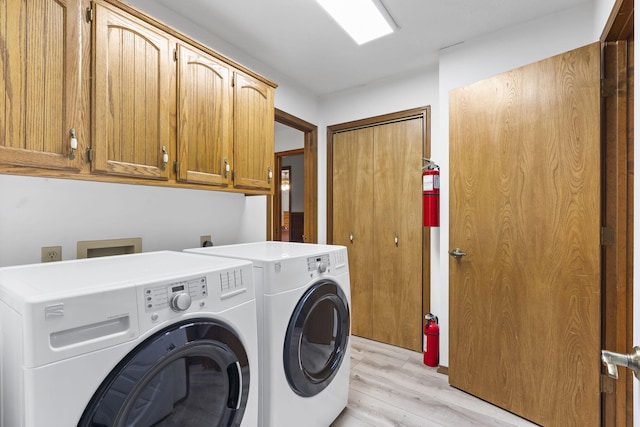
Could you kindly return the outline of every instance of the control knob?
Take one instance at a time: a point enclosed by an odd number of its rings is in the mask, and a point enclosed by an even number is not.
[[[320,273],[325,273],[327,269],[327,266],[325,262],[318,262],[317,265],[317,271]]]
[[[173,295],[170,302],[171,307],[174,311],[178,312],[187,310],[191,304],[191,297],[188,293],[184,292],[180,292]]]

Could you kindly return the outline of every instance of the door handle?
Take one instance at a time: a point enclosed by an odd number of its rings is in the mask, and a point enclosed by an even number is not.
[[[602,350],[602,357],[601,355],[602,362],[607,368],[607,373],[609,377],[616,379],[618,378],[618,366],[626,367],[632,370],[636,378],[640,380],[640,347],[635,346],[632,353],[628,354],[623,354]]]
[[[462,251],[460,248],[455,248],[449,252],[449,255],[459,260],[462,257],[467,255],[467,253]]]

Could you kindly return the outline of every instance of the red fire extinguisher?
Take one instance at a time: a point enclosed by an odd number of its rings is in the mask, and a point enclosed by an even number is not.
[[[425,365],[433,367],[438,366],[439,360],[439,334],[438,317],[430,313],[429,312],[425,317],[426,321],[424,327],[424,335],[423,340],[424,344],[423,349],[423,359]]]
[[[422,167],[423,173],[423,225],[427,227],[439,227],[439,210],[440,188],[440,180],[439,167],[436,163],[429,159],[423,158],[423,161],[428,162]]]

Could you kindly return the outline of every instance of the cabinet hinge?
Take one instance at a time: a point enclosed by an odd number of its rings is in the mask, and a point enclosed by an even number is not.
[[[236,77],[235,73],[234,73],[231,79],[231,87],[235,87],[235,81]]]
[[[232,182],[235,182],[235,170],[232,170],[231,173],[231,178]]]
[[[606,246],[610,246],[614,244],[614,240],[615,235],[614,233],[614,229],[610,227],[602,227],[601,230],[601,245]]]
[[[93,22],[93,10],[91,7],[87,7],[86,12],[86,19],[89,23]]]
[[[90,162],[92,162],[93,158],[93,151],[91,147],[87,148],[87,160]]]
[[[618,89],[618,87],[617,82],[613,79],[607,78],[603,78],[601,81],[601,96],[603,97],[607,97],[615,95]]]
[[[173,51],[174,62],[177,62],[178,60],[178,54],[177,49],[174,48]]]
[[[607,375],[605,374],[601,374],[600,377],[600,389],[601,393],[611,394],[615,392],[615,380]]]
[[[173,167],[174,173],[178,174],[178,164],[177,160],[174,160],[173,163]]]

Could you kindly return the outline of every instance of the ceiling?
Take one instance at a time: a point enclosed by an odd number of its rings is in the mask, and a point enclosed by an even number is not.
[[[436,68],[440,50],[495,31],[573,7],[591,0],[381,0],[400,28],[396,33],[359,46],[334,22],[315,0],[191,0],[185,3],[172,0],[157,0],[164,6],[192,21],[243,52],[276,70],[319,96],[399,76],[412,74]]]

